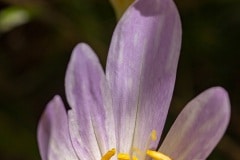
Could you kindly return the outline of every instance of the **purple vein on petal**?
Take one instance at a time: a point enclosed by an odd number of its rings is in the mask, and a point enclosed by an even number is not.
[[[226,129],[229,122],[230,114],[230,104],[227,92],[223,88],[219,87],[214,87],[205,91],[188,103],[186,106],[177,118],[166,137],[162,145],[159,150],[174,159],[182,160],[186,160],[199,159],[203,160],[207,158],[217,144],[224,133]]]
[[[106,73],[113,97],[114,113],[116,118],[117,146],[121,152],[130,152],[132,145],[143,150],[153,128],[157,131],[159,140],[164,124],[172,94],[175,81],[176,72],[181,42],[181,25],[179,16],[176,8],[174,4],[171,0],[139,0],[134,3],[126,12],[118,24],[115,30],[110,47],[107,64]],[[157,141],[152,146],[157,147]]]
[[[60,97],[59,96],[55,96],[52,101],[50,101],[45,110],[40,120],[38,127],[38,140],[39,148],[42,160],[64,160],[69,159],[74,160],[78,160],[72,145],[69,133],[68,124],[67,114],[62,101]]]
[[[69,119],[70,133],[73,143],[75,149],[78,155],[82,159],[93,159],[91,160],[101,159],[102,154],[106,153],[108,149],[115,148],[115,137],[114,122],[113,118],[111,97],[109,91],[104,73],[102,69],[99,61],[92,49],[88,45],[84,44],[79,44],[74,50],[67,70],[65,83],[66,89],[66,93],[69,104],[72,109],[69,112]]]

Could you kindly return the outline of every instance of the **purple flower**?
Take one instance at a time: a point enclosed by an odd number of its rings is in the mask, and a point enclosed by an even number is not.
[[[112,38],[107,61],[106,74],[104,72],[93,50],[87,45],[82,43],[76,46],[71,57],[66,74],[65,84],[67,100],[71,109],[66,111],[61,98],[57,95],[49,103],[41,118],[38,128],[38,143],[42,160],[106,160],[113,159],[126,160],[130,159],[135,160],[155,159],[160,160],[205,160],[223,135],[229,122],[230,112],[230,105],[227,92],[222,87],[214,87],[205,91],[188,103],[178,117],[161,145],[157,148],[165,122],[173,91],[181,42],[181,25],[179,15],[175,5],[172,0],[139,0],[129,7],[117,25]]]

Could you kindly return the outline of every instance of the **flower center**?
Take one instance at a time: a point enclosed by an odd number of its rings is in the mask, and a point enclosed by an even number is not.
[[[145,157],[146,155],[150,157],[154,160],[172,160],[171,158],[164,154],[163,153],[151,150],[147,150],[144,152],[143,152],[137,148],[133,148],[133,152],[135,152],[141,156],[139,157]],[[139,160],[137,156],[133,155],[134,156],[130,156],[130,154],[120,153],[119,152],[117,156],[118,160]],[[116,149],[114,148],[110,150],[100,159],[103,160],[109,160],[115,155],[116,151]],[[150,135],[150,141],[148,140],[146,147],[147,145],[147,149],[150,144],[150,142],[151,141],[156,141],[157,139],[157,135],[156,130],[153,130]]]

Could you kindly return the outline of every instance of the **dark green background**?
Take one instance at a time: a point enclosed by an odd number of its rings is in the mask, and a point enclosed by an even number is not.
[[[111,6],[107,0],[1,0],[0,3],[0,11],[12,6],[17,6],[23,8],[31,15],[31,19],[26,23],[8,31],[0,33],[0,160],[34,160],[40,159],[36,141],[36,129],[39,118],[46,104],[55,94],[59,94],[64,98],[64,76],[67,64],[73,48],[78,42],[87,42],[92,46],[99,56],[104,67],[105,65],[108,48],[113,30],[116,23],[114,12]],[[232,114],[230,124],[226,134],[218,146],[209,158],[212,160],[240,160],[240,111],[239,107],[240,103],[240,65],[239,61],[240,57],[240,0],[176,0],[182,20],[183,30],[183,41],[174,95],[166,128],[168,128],[186,103],[191,99],[202,91],[212,86],[220,85],[227,89],[230,95],[232,107]]]

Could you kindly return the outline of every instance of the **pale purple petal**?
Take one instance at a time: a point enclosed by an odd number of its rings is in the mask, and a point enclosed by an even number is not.
[[[159,150],[174,159],[181,160],[202,160],[206,159],[213,149],[217,144],[224,133],[229,122],[230,114],[230,104],[227,92],[223,88],[217,87],[209,89],[198,96],[189,103],[187,105],[180,114],[173,125]]]
[[[117,149],[121,152],[129,152],[133,146],[144,149],[152,130],[156,130],[158,135],[158,140],[152,143],[151,147],[156,147],[162,131],[171,99],[175,81],[176,71],[180,49],[181,41],[181,25],[179,15],[175,5],[172,0],[139,0],[128,9],[119,22],[114,32],[108,56],[106,72],[107,77],[113,98],[114,114],[116,119]]]
[[[82,159],[94,160],[101,159],[101,156],[111,149],[116,147],[115,144],[115,135],[114,122],[112,108],[112,102],[109,90],[107,85],[105,76],[99,61],[92,49],[87,45],[82,43],[76,46],[71,57],[67,70],[65,83],[67,99],[72,110],[69,113],[69,117],[70,133],[74,147],[78,156]]]
[[[38,142],[40,153],[42,160],[67,160],[65,159],[74,160],[78,160],[78,159],[74,151],[70,138],[68,124],[67,114],[61,99],[59,96],[55,96],[52,101],[48,104],[40,120],[38,127]]]

